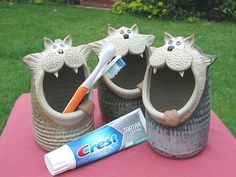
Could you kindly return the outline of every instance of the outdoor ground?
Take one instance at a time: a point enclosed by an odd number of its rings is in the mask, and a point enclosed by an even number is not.
[[[206,21],[202,21],[195,23],[191,23],[180,21],[149,20],[145,18],[127,15],[116,15],[107,10],[100,10],[81,8],[77,6],[51,6],[24,4],[26,5],[16,4],[11,5],[0,3],[0,133],[1,133],[7,121],[10,112],[15,102],[19,95],[25,92],[30,92],[31,78],[31,71],[22,63],[22,57],[33,52],[38,52],[43,50],[43,37],[46,36],[52,39],[59,38],[63,38],[69,34],[72,36],[74,45],[85,44],[103,38],[107,35],[107,25],[110,24],[115,27],[126,26],[131,26],[135,23],[138,25],[141,33],[150,34],[154,34],[157,38],[154,46],[159,46],[163,44],[163,32],[167,31],[175,36],[180,35],[187,36],[194,33],[196,37],[196,43],[208,54],[217,54],[218,60],[211,66],[212,76],[212,108],[236,137],[236,73],[235,69],[236,65],[236,24],[223,22],[219,23]],[[96,64],[96,59],[94,55],[91,55],[88,60],[88,64],[92,69]]]

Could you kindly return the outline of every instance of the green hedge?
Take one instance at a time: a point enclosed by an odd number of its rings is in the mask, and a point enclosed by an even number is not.
[[[211,19],[215,20],[219,20],[236,21],[236,0],[119,0],[114,4],[113,8],[113,12],[119,14],[126,12],[139,15],[144,15],[149,17],[147,18],[159,17],[177,19],[187,19],[190,21],[195,21],[201,18]]]

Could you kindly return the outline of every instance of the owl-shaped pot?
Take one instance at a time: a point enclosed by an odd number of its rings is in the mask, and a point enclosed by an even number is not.
[[[140,34],[137,25],[133,25],[131,28],[125,27],[120,27],[118,30],[110,26],[108,28],[108,36],[101,40],[90,44],[93,50],[98,56],[103,46],[109,43],[113,45],[116,49],[116,56],[121,55],[127,65],[117,74],[115,78],[111,79],[105,74],[98,84],[98,92],[100,109],[104,116],[104,120],[109,121],[113,120],[139,107],[144,109],[141,94],[142,84],[145,72],[147,65],[149,54],[149,47],[153,44],[155,37],[152,35],[148,35]]]
[[[210,101],[210,75],[208,67],[217,57],[204,54],[194,43],[194,37],[192,36],[186,38],[182,37],[174,37],[167,33],[165,33],[165,45],[159,48],[151,48],[152,53],[149,60],[149,64],[146,71],[144,80],[142,97],[145,108],[145,113],[147,121],[147,127],[148,141],[155,150],[164,155],[173,158],[183,158],[192,156],[198,153],[205,147],[207,140],[210,121],[210,110],[211,106]]]
[[[87,78],[90,73],[89,69],[86,63],[86,60],[91,50],[89,46],[85,45],[74,47],[72,47],[72,40],[70,36],[68,36],[63,40],[58,39],[54,41],[44,37],[45,50],[43,52],[31,54],[24,57],[23,61],[33,70],[32,81],[32,109],[33,127],[36,139],[39,145],[45,150],[50,151],[59,147],[92,130],[93,128],[93,117],[94,105],[92,101],[92,93],[90,92],[80,105],[76,111],[71,113],[62,113],[67,104],[80,84]]]

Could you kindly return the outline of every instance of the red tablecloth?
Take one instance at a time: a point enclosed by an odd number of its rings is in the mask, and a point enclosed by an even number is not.
[[[73,177],[77,176],[86,177],[129,177],[133,176],[138,177],[236,177],[236,140],[212,111],[211,118],[211,123],[208,144],[204,151],[198,155],[192,158],[181,160],[176,160],[165,158],[153,151],[147,142],[143,143],[110,156],[80,168],[57,175],[60,177]],[[0,138],[0,177],[42,177],[51,176],[47,170],[43,159],[45,152],[37,144],[34,139],[31,120],[31,111],[30,94],[23,94],[18,99],[11,113],[7,124]],[[97,105],[97,96],[95,91],[95,95],[94,99],[96,104],[95,115],[95,127],[98,127],[104,124],[101,118],[101,114]]]

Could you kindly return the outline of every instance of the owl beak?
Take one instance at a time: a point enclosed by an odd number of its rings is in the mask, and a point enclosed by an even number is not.
[[[172,51],[174,48],[174,46],[172,45],[168,47],[167,50],[168,51]]]
[[[65,52],[61,49],[59,49],[57,50],[58,54],[63,54]]]

